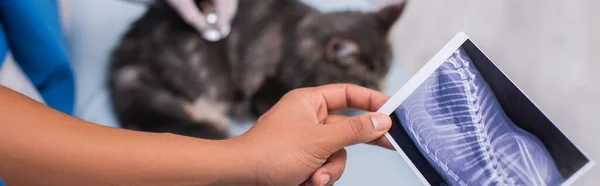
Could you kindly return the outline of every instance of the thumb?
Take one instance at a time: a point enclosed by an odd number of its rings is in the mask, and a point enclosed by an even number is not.
[[[330,147],[337,150],[351,145],[370,142],[382,136],[390,129],[392,121],[388,115],[381,113],[371,113],[352,117],[329,124],[325,124],[327,135],[329,137],[328,142],[332,143]]]

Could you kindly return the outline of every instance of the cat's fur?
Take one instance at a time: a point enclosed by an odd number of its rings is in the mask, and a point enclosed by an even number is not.
[[[402,12],[403,4],[390,5],[375,13],[367,13],[351,11],[323,13],[303,3],[292,0],[240,0],[237,14],[233,21],[231,34],[223,41],[213,43],[205,41],[195,29],[188,25],[166,4],[160,1],[150,6],[149,10],[138,20],[122,38],[120,45],[113,51],[109,82],[114,109],[122,128],[153,132],[165,132],[211,139],[228,138],[228,116],[260,115],[270,108],[285,93],[296,88],[342,82],[356,84],[375,89],[380,89],[391,64],[391,50],[387,39],[388,31]]]

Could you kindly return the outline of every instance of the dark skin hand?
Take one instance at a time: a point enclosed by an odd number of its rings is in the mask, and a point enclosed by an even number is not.
[[[390,143],[382,137],[391,126],[391,119],[386,114],[372,113],[352,117],[328,114],[348,107],[369,111],[376,111],[389,97],[379,92],[353,85],[336,84],[324,86],[294,90],[284,96],[275,106],[262,116],[248,132],[240,136],[225,140],[206,140],[170,134],[148,133],[105,127],[77,119],[51,109],[0,85],[0,129],[0,174],[8,185],[278,185],[333,185],[341,176],[345,168],[346,154],[344,147],[361,143],[368,143],[392,149]]]
[[[257,166],[262,170],[256,170],[260,175],[259,185],[297,185],[305,181],[314,185],[331,185],[340,178],[344,170],[346,162],[346,152],[344,147],[361,143],[367,143],[374,144],[391,149],[393,148],[383,136],[391,125],[391,119],[387,115],[379,113],[373,113],[352,117],[328,114],[342,109],[353,108],[369,111],[375,111],[390,98],[382,93],[353,85],[341,84],[312,88],[298,89],[287,94],[272,108],[259,119],[255,126],[250,129],[246,134],[231,140],[238,140],[248,148],[247,152],[259,157]],[[375,120],[378,127],[374,126]]]

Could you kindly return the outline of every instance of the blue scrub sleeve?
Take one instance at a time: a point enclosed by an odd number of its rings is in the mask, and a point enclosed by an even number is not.
[[[72,114],[75,100],[75,89],[73,73],[69,64],[68,53],[65,43],[58,12],[57,0],[0,0],[0,20],[8,48],[16,61],[38,90],[46,103],[51,107],[55,109],[68,114]],[[6,54],[0,45],[0,51],[2,57]]]

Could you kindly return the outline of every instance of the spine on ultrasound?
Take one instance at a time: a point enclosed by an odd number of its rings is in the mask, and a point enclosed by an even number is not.
[[[521,156],[531,156],[530,152],[523,153],[523,146],[536,146],[534,152],[538,152],[540,144],[533,145],[535,140],[531,139],[521,140],[521,144],[514,140],[509,143],[501,142],[518,135],[527,136],[523,134],[506,135],[509,133],[520,133],[510,127],[512,123],[504,114],[484,80],[479,77],[475,68],[471,67],[470,59],[463,59],[459,50],[432,76],[439,80],[446,76],[446,81],[437,81],[433,87],[427,87],[424,93],[434,96],[430,98],[426,98],[417,104],[413,103],[408,107],[419,105],[425,107],[421,111],[409,112],[419,109],[409,108],[407,114],[412,116],[408,124],[413,137],[425,153],[452,181],[453,185],[460,185],[464,186],[473,184],[478,185],[546,185],[549,181],[539,171],[533,161]],[[558,174],[553,162],[549,162],[553,165],[548,167],[553,170],[547,171],[545,175],[554,175]],[[543,155],[543,157],[550,157],[547,153]],[[513,151],[514,153],[503,153],[509,151]],[[451,161],[456,163],[450,166]],[[420,123],[416,121],[422,119]]]

